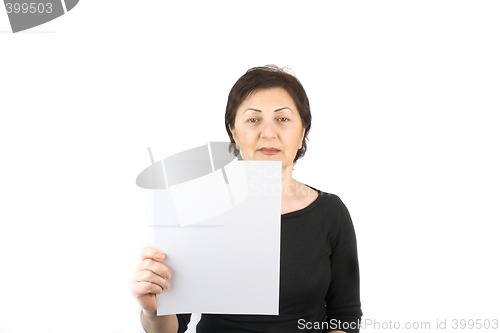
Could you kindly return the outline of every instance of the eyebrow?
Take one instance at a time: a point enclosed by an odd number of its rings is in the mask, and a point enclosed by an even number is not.
[[[282,107],[274,110],[274,112],[278,112],[286,109],[290,110],[292,113],[293,111],[290,107],[284,106],[286,107]],[[243,112],[250,111],[262,112],[262,110],[253,108],[248,108]]]

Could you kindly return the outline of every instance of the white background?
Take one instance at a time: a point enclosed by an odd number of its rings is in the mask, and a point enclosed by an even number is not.
[[[147,243],[145,218],[148,207],[134,177],[150,163],[146,148],[150,145],[158,158],[212,141],[226,139],[223,118],[228,90],[249,67],[273,63],[290,67],[304,84],[311,102],[313,121],[307,155],[296,165],[296,179],[340,196],[349,208],[357,231],[362,283],[362,302],[365,318],[385,322],[434,322],[438,319],[490,319],[499,317],[498,227],[500,194],[499,127],[500,97],[500,4],[495,1],[348,1],[340,2],[256,1],[81,1],[71,12],[51,22],[23,33],[11,34],[5,10],[0,10],[0,332],[64,332],[125,333],[139,332],[138,307],[128,288],[142,246]]]

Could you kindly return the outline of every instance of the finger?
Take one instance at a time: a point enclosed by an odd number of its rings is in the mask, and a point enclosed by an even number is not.
[[[170,285],[170,281],[169,280],[165,278],[155,274],[152,272],[148,270],[141,270],[143,271],[138,271],[135,275],[135,282],[146,282],[155,284],[159,286],[164,290],[165,290],[169,289]]]
[[[150,247],[145,247],[143,250],[142,255],[142,259],[151,259],[156,261],[161,262],[166,258],[166,254],[163,252],[157,249]]]
[[[146,282],[142,281],[141,282],[137,282],[132,286],[132,290],[133,292],[138,298],[149,294],[159,294],[163,292],[164,290],[158,285],[150,282]]]
[[[165,279],[169,279],[171,278],[171,274],[169,269],[165,264],[158,262],[155,261],[151,259],[144,259],[140,264],[138,270],[147,270]]]

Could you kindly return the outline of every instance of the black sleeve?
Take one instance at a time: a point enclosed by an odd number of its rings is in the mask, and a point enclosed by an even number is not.
[[[178,329],[178,333],[182,333],[186,331],[191,318],[191,314],[177,314],[178,324],[179,328]]]
[[[349,213],[347,208],[341,200],[337,197],[337,204],[335,205],[338,211],[330,241],[332,246],[331,263],[331,283],[327,294],[326,303],[327,319],[329,323],[333,323],[339,325],[333,328],[350,333],[355,333],[359,332],[359,322],[362,315],[360,299],[360,284],[356,237],[354,227]]]

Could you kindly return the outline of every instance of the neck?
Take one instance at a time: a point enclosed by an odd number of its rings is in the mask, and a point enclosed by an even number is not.
[[[282,190],[281,193],[282,199],[292,197],[296,194],[297,190],[297,185],[299,184],[292,176],[293,169],[293,165],[283,169],[282,172],[281,186]]]

